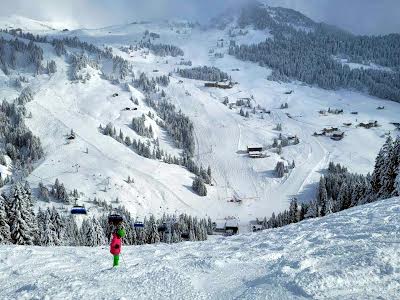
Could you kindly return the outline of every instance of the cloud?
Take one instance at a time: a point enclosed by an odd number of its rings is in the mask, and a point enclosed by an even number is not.
[[[37,19],[68,23],[75,23],[85,27],[96,27],[130,22],[134,20],[174,18],[193,19],[204,21],[220,13],[227,8],[253,0],[55,0],[2,0],[2,7],[0,15],[6,15],[15,14]],[[374,34],[396,32],[400,32],[400,0],[263,0],[271,5],[289,7],[300,11],[316,21],[321,21],[338,26],[356,33],[365,34],[370,33]]]

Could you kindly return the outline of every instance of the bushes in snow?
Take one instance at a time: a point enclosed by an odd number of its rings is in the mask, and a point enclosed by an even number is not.
[[[231,80],[230,76],[226,73],[215,67],[201,66],[203,67],[197,67],[185,69],[177,69],[177,73],[182,77],[192,79],[207,81],[216,81]]]

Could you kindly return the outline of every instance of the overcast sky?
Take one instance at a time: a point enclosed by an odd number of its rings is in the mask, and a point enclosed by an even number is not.
[[[15,14],[37,19],[63,22],[88,27],[96,27],[129,22],[138,19],[157,19],[173,17],[182,18],[194,18],[203,21],[227,8],[249,0],[1,0],[2,4],[0,15],[8,15]],[[300,11],[315,20],[335,25],[359,34],[380,34],[396,32],[400,32],[400,0],[264,0],[272,5],[289,7]]]

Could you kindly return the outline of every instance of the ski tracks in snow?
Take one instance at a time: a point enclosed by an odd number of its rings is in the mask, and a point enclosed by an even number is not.
[[[107,247],[45,247],[0,245],[0,298],[5,300],[18,299],[89,299],[195,299],[364,299],[398,299],[400,288],[400,244],[399,237],[400,221],[398,217],[400,210],[399,198],[393,198],[354,208],[324,217],[305,221],[280,228],[231,237],[216,237],[204,242],[187,242],[170,245],[165,244],[134,246],[124,246],[120,268],[111,269],[112,259]]]

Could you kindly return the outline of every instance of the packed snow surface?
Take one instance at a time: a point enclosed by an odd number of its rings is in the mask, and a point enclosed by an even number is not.
[[[111,269],[112,259],[107,247],[96,248],[0,246],[0,299],[7,299],[400,299],[400,198],[394,198],[358,207],[319,219],[310,220],[278,229],[226,238],[222,237],[213,238],[205,242],[189,242],[171,245],[164,244],[124,247],[119,269]]]

